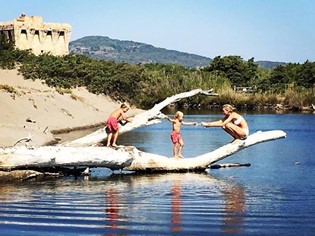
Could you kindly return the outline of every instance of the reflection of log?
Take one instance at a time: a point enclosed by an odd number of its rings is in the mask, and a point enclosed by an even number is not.
[[[151,109],[142,113],[138,114],[133,118],[132,122],[129,122],[125,125],[120,127],[120,134],[127,132],[140,127],[149,125],[160,122],[158,119],[165,117],[161,114],[161,110],[170,104],[180,100],[181,99],[193,96],[198,94],[213,95],[218,95],[209,90],[207,91],[199,89],[195,89],[188,92],[177,94],[166,99],[160,103],[157,104]],[[66,143],[61,144],[61,146],[94,146],[106,139],[107,135],[104,129],[100,129],[91,134],[76,140]]]
[[[30,148],[24,147],[16,147],[0,149],[0,170],[20,169],[24,168],[39,167],[74,166],[94,166],[105,167],[113,169],[121,169],[130,165],[133,159],[133,155],[128,152],[128,147],[117,150],[105,147],[63,147],[47,146],[45,147]]]
[[[10,172],[4,171],[0,171],[0,183],[1,181],[5,181],[22,180],[26,180],[31,178],[35,178],[39,176],[43,176],[45,174],[36,171],[30,170],[16,170],[14,171],[8,171]]]

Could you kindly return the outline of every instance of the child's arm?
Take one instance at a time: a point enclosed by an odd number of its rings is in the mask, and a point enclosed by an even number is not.
[[[173,119],[167,116],[168,117],[165,117],[167,120],[173,123],[176,122],[176,119]]]
[[[121,117],[123,118],[119,120],[119,123],[123,126],[127,124],[128,122],[132,122],[133,118],[134,117],[124,117],[126,118]]]
[[[120,120],[125,120],[123,121],[131,122],[132,120],[132,118],[128,117],[126,117],[125,113],[122,109],[120,112]]]
[[[186,122],[182,121],[182,125],[195,126],[199,125],[198,124],[197,122]]]
[[[126,119],[124,119],[128,122],[131,122],[132,121],[134,117],[133,116],[131,117],[126,117]]]

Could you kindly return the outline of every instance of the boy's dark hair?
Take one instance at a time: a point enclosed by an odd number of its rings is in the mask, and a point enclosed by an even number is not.
[[[130,106],[128,104],[124,103],[122,103],[120,107],[121,108],[129,108]]]

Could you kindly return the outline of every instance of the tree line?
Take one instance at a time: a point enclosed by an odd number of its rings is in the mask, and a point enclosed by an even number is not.
[[[304,106],[308,106],[314,103],[315,63],[307,61],[302,64],[296,63],[289,63],[285,65],[279,65],[271,69],[259,68],[252,58],[246,61],[239,56],[217,56],[204,68],[188,68],[175,64],[141,64],[133,65],[123,62],[119,63],[111,61],[98,60],[82,55],[71,54],[63,56],[55,56],[48,54],[36,56],[30,52],[17,49],[2,36],[0,42],[0,68],[5,69],[18,68],[19,72],[27,79],[38,79],[45,80],[46,84],[52,87],[69,89],[80,86],[85,86],[91,92],[97,94],[105,94],[116,100],[127,101],[141,108],[148,108],[174,94],[198,88],[205,89],[213,88],[221,96],[215,97],[198,96],[181,101],[176,105],[201,106],[205,107],[214,104],[231,103],[239,107],[245,106],[254,109],[258,106],[280,103],[300,109]],[[236,87],[253,87],[254,91],[250,94],[237,92],[232,89]]]

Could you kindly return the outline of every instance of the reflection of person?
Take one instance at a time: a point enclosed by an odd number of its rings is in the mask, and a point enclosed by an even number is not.
[[[125,103],[122,103],[120,107],[113,111],[112,111],[107,120],[107,126],[106,130],[108,133],[107,141],[107,145],[105,145],[109,147],[111,144],[111,140],[112,142],[112,146],[114,147],[118,147],[117,143],[117,140],[119,132],[119,127],[118,122],[121,120],[130,121],[125,115],[125,113],[129,110],[130,106]],[[113,141],[112,139],[113,137]]]
[[[117,193],[115,189],[114,188],[110,188],[106,194],[108,203],[106,205],[106,212],[108,216],[108,219],[111,223],[110,228],[115,229],[117,228],[117,223],[119,219],[119,215],[118,202]]]
[[[246,139],[249,133],[249,129],[246,120],[239,114],[234,111],[236,110],[232,105],[228,104],[224,104],[226,105],[223,105],[222,111],[225,116],[221,120],[212,122],[202,122],[201,125],[205,127],[221,127],[229,134],[234,138],[233,142],[235,142],[240,139]]]
[[[232,186],[228,185],[227,187],[222,189],[224,205],[224,210],[226,214],[224,214],[223,223],[223,231],[226,233],[239,233],[242,231],[242,227],[244,219],[244,213],[246,205],[245,200],[245,192],[243,188],[242,187],[238,185],[234,185]]]
[[[195,122],[184,122],[183,119],[184,116],[182,112],[178,111],[175,114],[175,119],[168,117],[166,119],[173,123],[173,129],[171,134],[171,138],[173,145],[173,154],[174,158],[183,158],[182,153],[181,154],[184,144],[184,142],[182,138],[180,133],[180,129],[181,125],[197,125],[197,123]]]
[[[181,190],[181,184],[180,180],[175,180],[173,185],[172,188],[172,199],[171,203],[172,215],[171,221],[172,225],[171,229],[173,230],[171,231],[177,232],[181,231]]]

